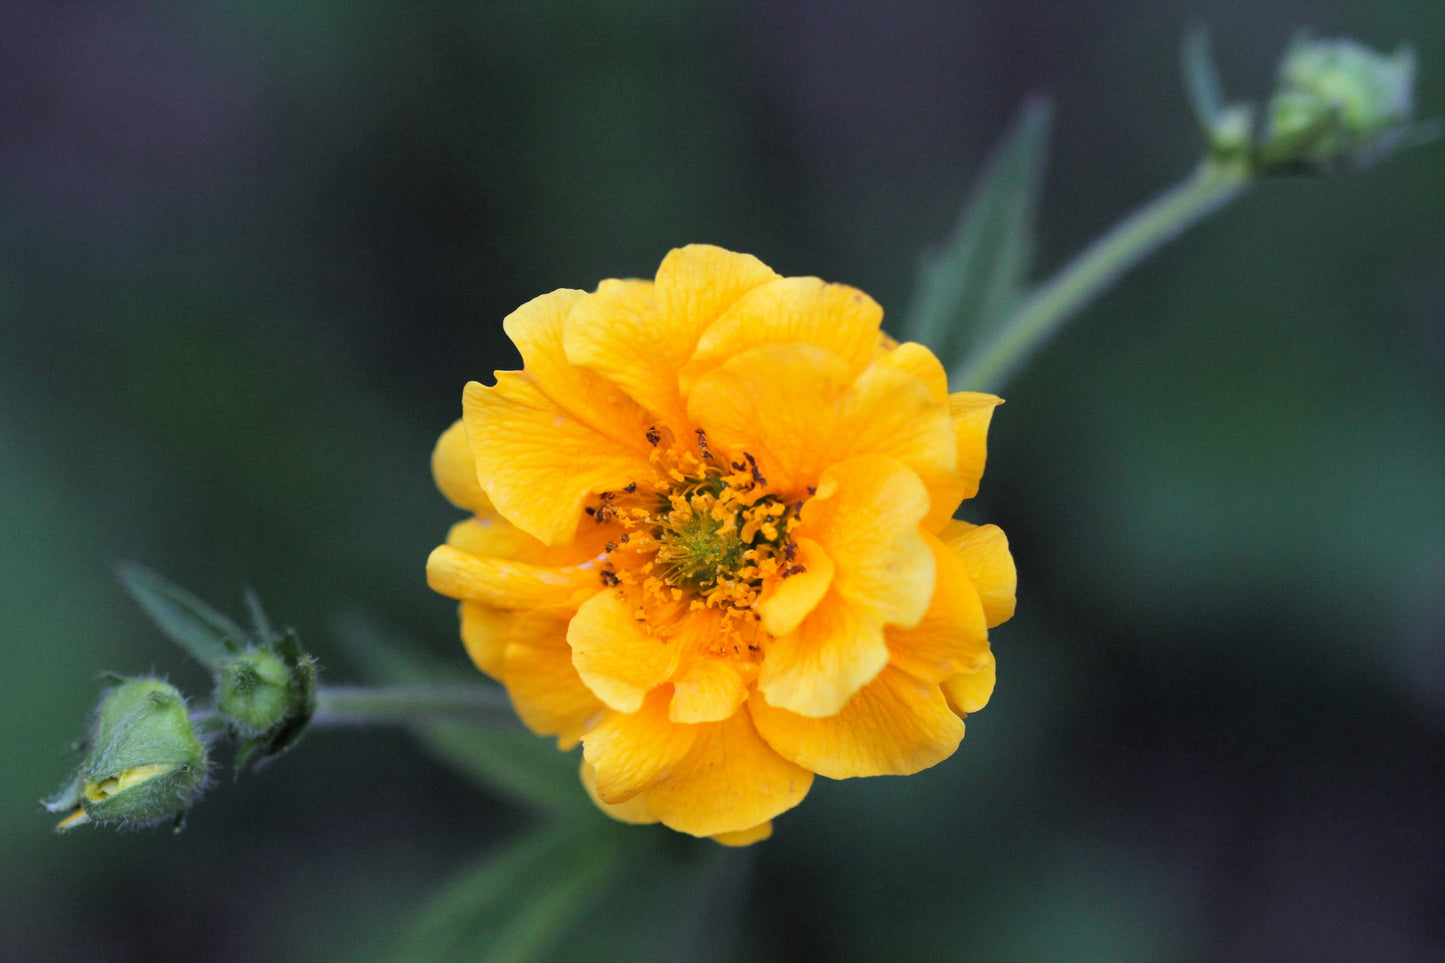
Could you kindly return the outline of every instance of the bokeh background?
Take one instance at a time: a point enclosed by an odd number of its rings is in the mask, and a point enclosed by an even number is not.
[[[945,240],[974,171],[1027,94],[1050,94],[1058,111],[1039,231],[1041,273],[1193,166],[1200,146],[1177,77],[1179,38],[1192,22],[1210,26],[1229,93],[1262,99],[1278,55],[1297,26],[1419,52],[1422,112],[1445,112],[1445,7],[1437,2],[712,2],[485,4],[15,2],[0,4],[0,959],[353,960],[384,952],[442,882],[526,830],[531,816],[439,766],[400,731],[320,732],[257,776],[220,777],[183,834],[80,832],[58,839],[35,802],[65,778],[103,671],[160,672],[197,695],[207,683],[143,618],[112,577],[115,560],[138,559],[238,615],[247,584],[320,655],[331,682],[359,677],[331,628],[339,611],[360,609],[419,648],[462,667],[453,605],[425,589],[422,561],[457,514],[432,489],[426,464],[432,440],[457,415],[462,384],[516,364],[499,319],[536,293],[651,272],[670,246],[704,240],[756,254],[778,270],[856,284],[902,317],[922,250]],[[1000,685],[955,758],[917,777],[825,784],[743,858],[731,917],[666,952],[768,960],[1425,960],[1445,957],[1445,152],[1439,141],[1356,175],[1269,183],[1144,266],[1092,308],[1011,385],[994,424],[989,470],[970,517],[1003,525],[1022,569],[1019,617],[995,632]]]

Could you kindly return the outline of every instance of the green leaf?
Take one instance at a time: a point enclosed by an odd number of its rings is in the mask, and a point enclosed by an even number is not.
[[[728,959],[751,872],[752,853],[650,827],[627,826],[602,820],[597,826],[559,823],[526,837],[457,878],[427,905],[419,921],[388,959],[444,959],[560,963],[583,958],[593,963],[630,963],[637,960],[707,963]]]
[[[968,348],[1006,318],[1023,296],[1034,253],[1036,214],[1045,165],[1052,108],[1046,99],[1032,99],[1023,106],[1000,143],[994,148],[974,184],[949,243],[942,249],[926,254],[920,267],[914,299],[907,316],[902,336],[931,346],[949,369],[954,366]]]
[[[453,721],[417,721],[408,727],[429,754],[486,790],[506,796],[519,803],[568,819],[595,817],[598,813],[579,782],[577,754],[558,751],[555,740],[539,737],[517,721],[507,726],[470,724]],[[333,631],[366,674],[375,683],[441,683],[493,685],[472,668],[455,665],[427,656],[419,646],[405,644],[391,637],[366,615],[350,610],[333,621]]]
[[[160,631],[202,663],[212,667],[245,644],[250,638],[243,629],[196,597],[153,572],[133,562],[122,562],[117,567],[117,576]]]
[[[581,916],[608,891],[614,872],[629,854],[628,837],[623,827],[611,825],[554,824],[520,840],[453,881],[423,911],[419,921],[385,959],[399,961],[439,959],[493,963],[520,963],[546,959],[573,930]]]

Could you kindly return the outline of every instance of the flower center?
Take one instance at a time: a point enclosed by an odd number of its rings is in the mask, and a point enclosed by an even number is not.
[[[640,595],[641,619],[657,604],[671,608],[684,602],[689,609],[718,608],[731,618],[752,607],[768,577],[796,575],[803,568],[794,562],[796,547],[789,534],[797,524],[801,503],[790,505],[766,491],[767,482],[754,457],[745,451],[740,462],[725,462],[710,452],[704,432],[697,430],[697,453],[661,445],[665,429],[652,428],[646,437],[654,446],[652,461],[658,470],[648,492],[633,484],[617,492],[601,492],[598,505],[586,509],[596,522],[617,526],[620,536],[607,542],[602,577],[604,584],[635,587]]]

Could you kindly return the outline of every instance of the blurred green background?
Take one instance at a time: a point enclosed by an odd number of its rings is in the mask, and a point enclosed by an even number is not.
[[[223,769],[185,832],[53,834],[35,801],[60,786],[105,670],[161,673],[197,695],[207,683],[143,618],[111,575],[117,559],[137,559],[237,615],[246,584],[319,655],[333,683],[360,677],[328,626],[353,608],[461,667],[453,604],[426,590],[422,562],[457,514],[432,489],[426,462],[433,439],[457,415],[462,384],[516,364],[499,319],[536,293],[651,273],[670,246],[703,240],[756,254],[779,271],[857,284],[901,318],[923,248],[943,242],[985,152],[1029,93],[1053,96],[1057,119],[1040,227],[1043,272],[1192,167],[1200,147],[1177,77],[1179,38],[1192,22],[1210,26],[1229,93],[1263,99],[1278,55],[1297,26],[1419,52],[1421,112],[1445,111],[1445,5],[1416,2],[1187,2],[354,4],[17,2],[0,5],[0,929],[3,960],[351,960],[385,952],[432,891],[527,828],[530,816],[435,764],[398,731],[313,732],[293,754],[237,782]],[[1125,279],[1012,383],[994,424],[989,470],[969,517],[1003,525],[1021,568],[1019,617],[995,632],[1000,685],[955,758],[917,777],[820,784],[768,842],[725,863],[737,878],[731,913],[664,949],[675,958],[1078,960],[1440,959],[1445,953],[1445,152],[1439,141],[1356,175],[1269,183]]]

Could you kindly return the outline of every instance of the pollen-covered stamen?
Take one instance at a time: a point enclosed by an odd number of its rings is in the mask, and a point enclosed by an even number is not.
[[[625,489],[599,493],[598,503],[586,509],[596,523],[617,526],[618,534],[607,539],[601,575],[604,585],[640,588],[639,603],[721,609],[729,621],[754,605],[766,578],[788,577],[805,571],[795,560],[796,546],[791,537],[802,503],[788,504],[766,492],[766,479],[752,453],[743,452],[741,460],[727,463],[711,452],[704,430],[695,430],[696,450],[658,446],[651,455],[658,474],[650,485],[629,484]],[[667,430],[652,428],[647,434],[662,436]]]

